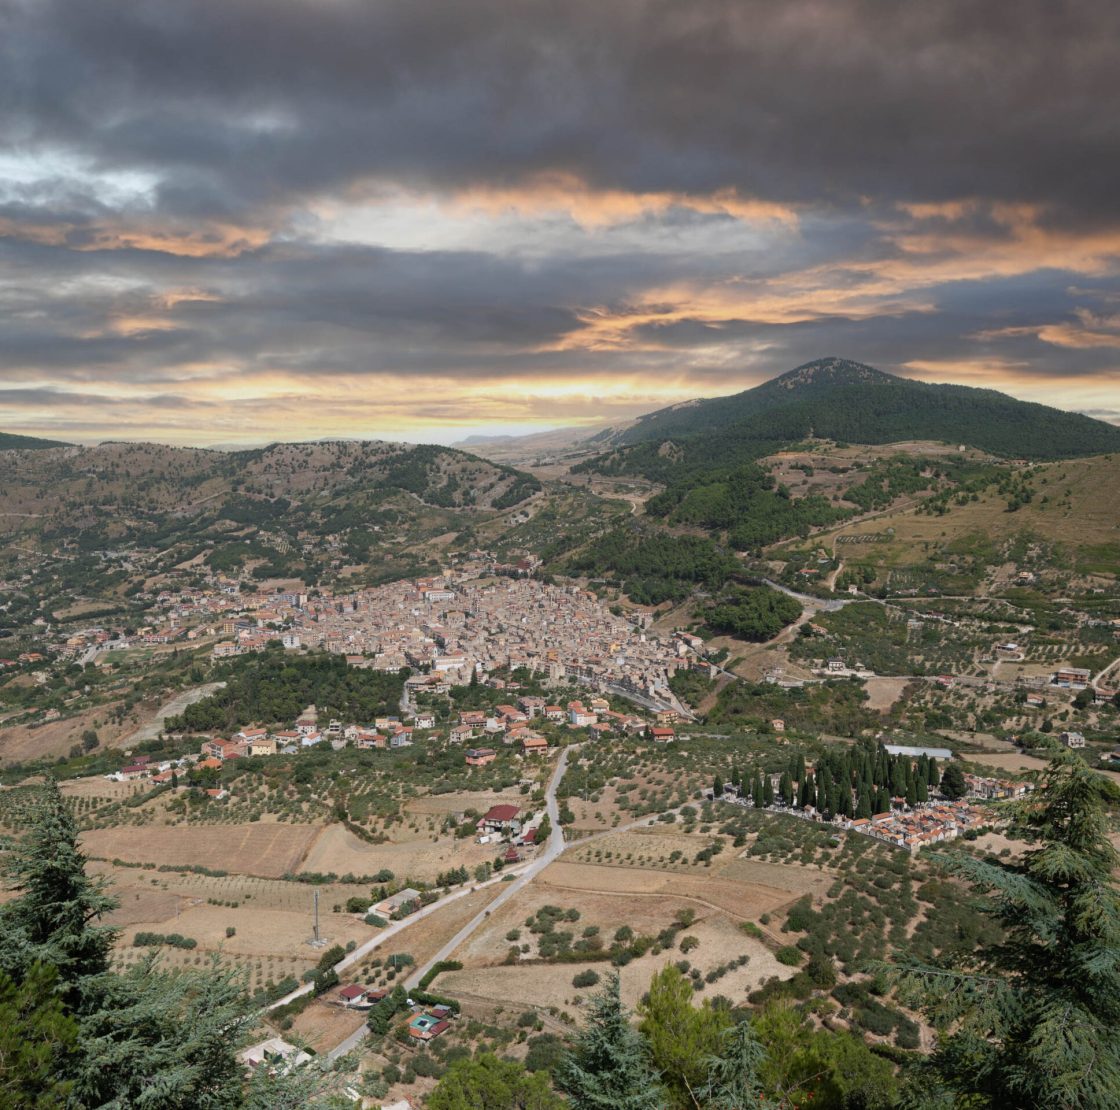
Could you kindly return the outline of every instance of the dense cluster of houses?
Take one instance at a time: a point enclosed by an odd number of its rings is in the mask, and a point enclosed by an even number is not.
[[[493,563],[469,563],[439,576],[397,582],[348,594],[311,595],[302,591],[264,593],[242,590],[241,583],[218,578],[212,587],[165,590],[155,596],[150,626],[132,632],[95,628],[69,634],[60,649],[67,654],[179,640],[216,639],[211,653],[218,659],[261,650],[277,640],[287,649],[320,648],[353,657],[361,665],[380,670],[398,670],[407,666],[438,683],[465,684],[471,677],[523,666],[553,685],[580,683],[602,690],[619,688],[673,707],[676,703],[667,681],[677,669],[705,665],[688,656],[698,648],[677,637],[657,637],[609,611],[592,592],[573,586],[547,585],[531,577],[495,575]]]
[[[867,818],[835,818],[833,823],[915,853],[929,845],[953,839],[990,822],[991,818],[976,806],[964,801],[927,803],[910,809],[896,809]]]
[[[977,806],[976,801],[1004,800],[1023,797],[1034,789],[1033,783],[973,775],[965,773],[964,777],[968,792],[967,798],[953,801],[942,799],[911,805],[902,797],[892,797],[889,810],[866,817],[847,817],[837,814],[828,819],[812,805],[799,808],[784,805],[778,800],[772,808],[809,820],[827,823],[886,842],[914,853],[929,845],[953,839],[992,821],[992,816]],[[721,798],[742,805],[754,805],[749,798],[741,797],[736,787],[727,784]],[[887,745],[888,750],[906,753],[941,749],[912,749]],[[771,785],[777,788],[781,775],[771,775]],[[952,753],[945,749],[945,757],[952,758]]]

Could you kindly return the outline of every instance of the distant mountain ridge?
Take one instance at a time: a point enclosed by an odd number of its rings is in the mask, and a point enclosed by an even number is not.
[[[72,446],[65,442],[10,433],[0,432],[0,450],[39,450],[55,448]]]
[[[1120,427],[1084,416],[1016,399],[993,390],[904,379],[850,359],[827,357],[799,366],[752,389],[730,396],[699,400],[652,412],[603,442],[605,446],[646,449],[632,453],[638,465],[652,443],[674,442],[677,461],[710,463],[730,453],[738,458],[759,457],[782,444],[814,437],[864,444],[881,444],[909,440],[938,440],[970,446],[999,456],[1045,459],[1091,455],[1120,449]]]

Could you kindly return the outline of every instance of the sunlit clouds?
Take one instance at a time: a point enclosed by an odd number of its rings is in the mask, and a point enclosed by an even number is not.
[[[345,0],[193,0],[189,20],[173,0],[112,0],[78,6],[45,0],[0,9],[0,429],[79,440],[138,438],[201,444],[335,436],[453,441],[466,435],[609,423],[694,396],[736,392],[819,355],[842,354],[909,377],[974,384],[1120,421],[1120,210],[1116,207],[1119,8],[1102,0],[1061,6],[1025,0],[1011,17],[958,0],[884,9],[870,0],[733,0],[431,4]]]

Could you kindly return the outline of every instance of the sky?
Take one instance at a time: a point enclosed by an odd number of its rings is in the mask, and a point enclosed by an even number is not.
[[[618,421],[690,397],[734,393],[817,357],[839,354],[907,377],[982,386],[1120,423],[1120,6],[1112,0],[921,0],[95,0],[0,0],[0,429],[84,442],[120,437],[196,445],[341,436],[451,442],[466,436]]]

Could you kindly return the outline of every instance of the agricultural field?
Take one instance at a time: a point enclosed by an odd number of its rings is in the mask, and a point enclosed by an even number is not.
[[[573,986],[575,976],[592,970],[602,976],[612,965],[600,957],[581,961],[576,953],[560,962],[539,962],[545,934],[535,934],[528,922],[552,906],[567,915],[555,928],[589,940],[600,939],[599,951],[613,944],[621,922],[636,937],[656,937],[687,913],[688,927],[676,929],[667,948],[653,943],[621,965],[624,997],[633,1005],[648,986],[650,977],[669,960],[688,956],[690,967],[697,968],[699,981],[716,993],[741,992],[774,974],[793,973],[774,962],[763,942],[741,931],[736,917],[691,897],[678,897],[654,891],[628,891],[625,880],[616,887],[605,869],[560,863],[552,866],[514,903],[507,903],[454,956],[464,964],[463,970],[444,973],[438,981],[441,990],[470,1001],[498,1003],[518,1008],[546,1004],[573,1018],[590,990]],[[587,871],[600,871],[600,882],[613,888],[597,890],[568,885]],[[509,957],[514,946],[519,950],[517,961]],[[704,977],[718,969],[707,984]]]
[[[82,835],[82,846],[89,855],[106,859],[122,859],[128,862],[198,866],[250,875],[275,878],[304,869],[301,864],[321,830],[313,826],[263,822],[241,826],[150,826],[142,828],[125,827],[89,830]]]

